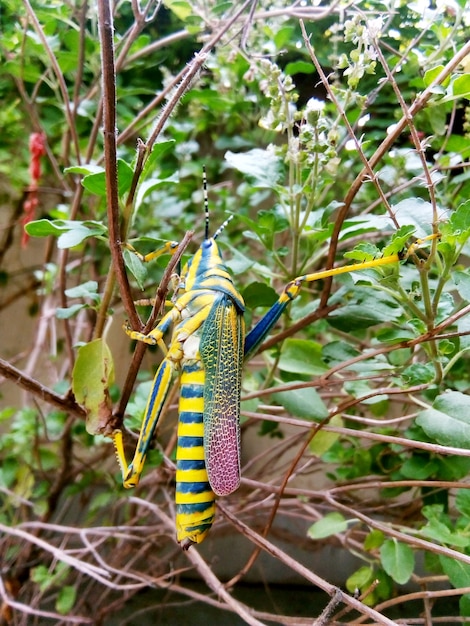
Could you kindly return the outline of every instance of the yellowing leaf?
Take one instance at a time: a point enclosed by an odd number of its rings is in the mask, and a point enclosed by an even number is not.
[[[332,447],[339,437],[339,433],[327,432],[321,429],[315,435],[309,445],[309,449],[311,453],[319,457],[320,457]],[[340,427],[343,426],[343,420],[339,415],[335,415],[330,421],[329,424]]]
[[[114,368],[112,356],[108,346],[103,339],[98,339],[83,346],[79,350],[72,376],[72,388],[76,399],[87,411],[86,428],[90,434],[102,433],[111,413],[112,404],[109,395],[109,386],[114,382]]]

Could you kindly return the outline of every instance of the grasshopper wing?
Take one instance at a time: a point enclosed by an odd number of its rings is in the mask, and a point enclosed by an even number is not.
[[[203,328],[200,345],[200,353],[205,372],[204,401],[204,443],[205,459],[210,485],[216,495],[228,495],[238,488],[240,481],[240,429],[239,425],[241,380],[244,349],[244,325],[243,314],[229,295],[221,292],[209,313]]]

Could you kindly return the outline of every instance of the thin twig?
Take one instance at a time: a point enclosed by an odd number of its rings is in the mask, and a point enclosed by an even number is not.
[[[76,415],[78,417],[83,418],[86,416],[85,411],[81,406],[77,404],[73,396],[69,395],[65,396],[61,396],[57,394],[44,385],[35,380],[6,361],[0,358],[0,373],[21,388],[60,410]]]

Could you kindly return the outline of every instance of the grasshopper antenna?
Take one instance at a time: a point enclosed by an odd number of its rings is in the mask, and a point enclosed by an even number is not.
[[[208,202],[207,181],[206,168],[203,164],[203,197],[205,217],[205,240],[209,240],[209,206]]]
[[[205,239],[207,240],[210,238],[209,233],[210,226],[209,205],[208,201],[207,180],[206,169],[204,164],[203,169],[203,197],[204,201],[205,221]],[[225,228],[229,222],[233,219],[233,215],[231,215],[223,222],[214,234],[213,237],[214,241],[218,237]]]

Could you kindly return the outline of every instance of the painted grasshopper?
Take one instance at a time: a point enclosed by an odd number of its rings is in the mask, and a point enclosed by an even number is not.
[[[114,431],[113,439],[125,487],[134,487],[138,483],[162,408],[174,378],[179,374],[181,379],[176,460],[176,524],[177,538],[184,550],[203,541],[211,527],[215,516],[215,497],[227,495],[238,489],[240,481],[240,429],[239,424],[242,362],[254,354],[288,305],[299,294],[302,284],[337,275],[399,262],[404,256],[394,254],[356,264],[299,276],[287,284],[278,300],[249,333],[245,335],[244,302],[222,260],[216,240],[226,223],[210,238],[206,185],[204,174],[205,220],[205,238],[199,249],[183,270],[172,308],[148,335],[126,328],[127,334],[133,339],[160,346],[166,355],[156,373],[153,383],[133,460],[128,466],[125,456],[121,430]],[[162,338],[173,325],[171,341],[167,350]],[[420,242],[411,245],[405,257],[416,250]],[[175,244],[168,244],[167,251]]]

